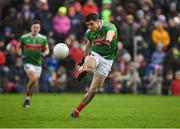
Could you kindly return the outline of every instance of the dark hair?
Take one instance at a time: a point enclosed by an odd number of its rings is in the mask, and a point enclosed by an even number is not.
[[[87,14],[87,15],[85,19],[85,23],[86,22],[92,21],[90,20],[96,21],[100,18],[99,17],[97,13],[91,13]]]
[[[31,26],[35,24],[39,24],[40,26],[41,22],[38,20],[36,20],[32,22]]]

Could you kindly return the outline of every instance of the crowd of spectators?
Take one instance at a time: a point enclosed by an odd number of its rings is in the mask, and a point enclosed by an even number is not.
[[[83,55],[83,50],[86,43],[85,35],[86,29],[84,18],[89,12],[97,12],[102,20],[105,22],[112,22],[117,27],[119,40],[118,45],[119,50],[111,71],[104,85],[104,87],[100,88],[100,92],[113,93],[137,93],[160,94],[180,94],[180,0],[7,0],[0,2],[0,93],[5,92],[22,92],[25,90],[27,79],[23,67],[22,59],[16,54],[16,49],[19,39],[22,34],[30,32],[30,25],[33,20],[37,19],[41,21],[42,33],[48,37],[48,42],[50,47],[51,53],[48,57],[44,59],[42,76],[37,90],[44,92],[77,92],[87,90],[92,76],[92,73],[88,74],[82,82],[77,84],[74,80],[74,78],[77,74],[78,64]],[[52,53],[53,46],[60,42],[66,43],[70,49],[70,54],[66,59],[60,60],[56,59]],[[134,49],[134,41],[137,36],[142,40],[138,40],[136,49]]]

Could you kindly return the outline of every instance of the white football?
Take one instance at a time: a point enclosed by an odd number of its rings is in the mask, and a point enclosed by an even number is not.
[[[53,53],[56,58],[61,59],[62,59],[68,56],[69,54],[69,49],[67,45],[63,43],[60,43],[56,44],[53,50]]]

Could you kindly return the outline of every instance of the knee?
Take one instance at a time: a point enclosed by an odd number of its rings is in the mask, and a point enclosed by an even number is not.
[[[89,56],[87,56],[85,60],[84,67],[85,70],[90,71],[94,71],[96,67],[96,60]]]
[[[32,77],[28,80],[32,83],[35,84],[37,80],[37,78],[36,77]]]
[[[96,94],[98,90],[96,89],[89,89],[88,94]]]
[[[87,64],[85,68],[89,71],[93,71],[94,69],[94,68],[91,64]]]

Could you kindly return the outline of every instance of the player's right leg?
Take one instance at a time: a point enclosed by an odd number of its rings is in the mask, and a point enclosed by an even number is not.
[[[30,100],[32,95],[35,88],[35,85],[38,79],[36,75],[36,71],[35,70],[32,66],[28,64],[29,65],[25,64],[24,68],[25,68],[26,73],[28,77],[28,83],[26,88],[26,92],[25,101],[24,99],[23,107],[29,107],[30,105]]]
[[[97,65],[97,61],[95,60],[96,59],[91,56],[87,56],[85,59],[85,61],[83,65],[79,68],[78,75],[76,79],[78,82],[82,80],[82,79],[87,73],[88,72],[94,72],[95,69]]]

